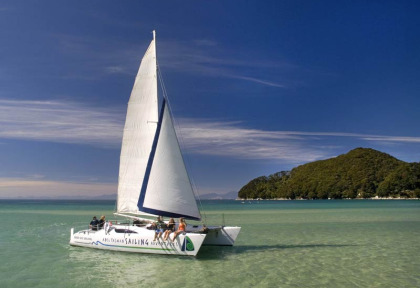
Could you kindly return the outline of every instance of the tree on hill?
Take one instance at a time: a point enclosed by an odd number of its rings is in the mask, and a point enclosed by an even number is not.
[[[391,196],[410,197],[417,197],[420,186],[420,163],[406,163],[382,152],[367,148],[357,148],[347,153],[331,159],[317,161],[296,167],[289,172],[282,171],[268,176],[262,176],[252,180],[239,190],[238,197],[243,198],[259,198],[266,199],[281,198],[324,199],[331,198],[335,199],[348,198],[368,198],[376,196],[385,197]]]
[[[380,184],[377,192],[378,196],[383,197],[387,197],[395,194],[399,194],[400,196],[418,198],[420,197],[420,167],[419,163],[407,163],[406,165],[402,165],[396,169],[385,178]]]

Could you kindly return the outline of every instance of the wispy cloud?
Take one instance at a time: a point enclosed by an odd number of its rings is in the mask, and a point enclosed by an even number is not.
[[[279,75],[277,74],[277,70],[294,69],[297,67],[288,63],[276,61],[268,61],[261,59],[250,57],[245,57],[239,58],[236,53],[231,53],[225,50],[213,40],[200,39],[189,42],[169,41],[163,41],[161,47],[159,55],[162,66],[171,69],[181,70],[186,73],[191,73],[204,75],[210,77],[216,77],[233,78],[260,84],[261,85],[282,88],[286,87],[285,83],[280,83]],[[253,76],[256,71],[260,71],[262,75],[267,75],[268,79],[263,79]]]
[[[369,141],[388,142],[392,142],[411,143],[420,143],[420,137],[409,137],[389,136],[369,135],[360,135],[360,138]]]
[[[235,78],[240,79],[257,83],[262,84],[268,86],[283,88],[287,87],[283,84],[280,84],[264,80],[259,79],[252,77],[239,76],[235,75],[237,76],[232,76],[232,78]]]
[[[122,135],[123,121],[124,113],[115,109],[105,108],[95,108],[81,105],[77,103],[58,101],[32,101],[0,100],[0,138],[32,140],[67,143],[71,143],[90,144],[98,146],[110,146],[117,147],[121,141]]]
[[[199,74],[207,77],[228,78],[250,82],[265,86],[280,88],[285,88],[291,85],[290,80],[286,86],[284,78],[279,75],[286,70],[287,74],[300,68],[285,61],[267,60],[259,57],[248,55],[238,55],[234,52],[228,51],[214,40],[204,39],[199,39],[188,41],[157,40],[158,48],[159,64],[165,69],[186,73]],[[97,39],[61,34],[54,35],[59,44],[59,48],[63,55],[72,59],[66,73],[67,78],[80,78],[91,80],[111,74],[119,74],[132,75],[136,70],[149,40],[145,41],[141,44],[125,43],[111,39]],[[265,75],[265,77],[255,77],[256,71],[258,75]],[[101,43],[106,41],[106,45]]]
[[[330,156],[335,148],[333,137],[350,138],[361,143],[371,142],[382,143],[420,143],[420,137],[375,135],[356,133],[291,131],[270,131],[245,127],[242,122],[233,122],[192,119],[179,119],[179,134],[182,139],[183,147],[188,153],[210,155],[217,155],[229,158],[246,159],[264,159],[279,160],[294,163],[308,162]],[[106,147],[120,148],[124,119],[124,111],[108,108],[90,107],[79,103],[60,101],[32,101],[0,100],[0,138],[44,141],[64,143],[73,143]]]
[[[30,178],[0,178],[0,198],[50,198],[48,197],[57,198],[82,198],[99,196],[104,195],[111,195],[116,193],[117,189],[117,183],[82,183],[58,181],[34,179]]]
[[[197,39],[192,42],[198,46],[201,46],[214,47],[218,46],[218,43],[216,41],[207,39]]]
[[[141,60],[143,49],[138,43],[125,43],[118,39],[107,39],[91,37],[82,37],[64,34],[54,34],[53,36],[56,41],[62,57],[68,60],[66,62],[65,78],[72,78],[89,80],[93,80],[107,76],[110,74],[120,74],[133,76]]]
[[[251,129],[243,127],[237,122],[201,122],[182,119],[182,127],[180,130],[185,148],[192,153],[210,155],[217,155],[227,157],[232,157],[242,159],[263,159],[284,161],[290,163],[300,163],[317,160],[327,157],[333,156],[337,147],[332,137],[344,137],[364,143],[367,141],[372,141],[384,143],[392,142],[407,143],[420,143],[420,137],[406,137],[375,135],[371,135],[356,133],[324,132],[284,131],[268,131],[257,129]],[[318,143],[314,145],[314,141]]]
[[[186,150],[192,153],[208,155],[215,155],[240,159],[261,159],[280,160],[292,163],[296,163],[316,160],[326,156],[324,151],[305,146],[305,135],[302,135],[285,131],[267,131],[256,129],[252,129],[241,127],[239,123],[232,122],[228,123],[224,122],[202,122],[192,121],[184,119],[180,131]]]

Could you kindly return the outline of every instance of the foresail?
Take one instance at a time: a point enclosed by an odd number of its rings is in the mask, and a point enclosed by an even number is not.
[[[182,156],[174,127],[172,121],[169,107],[164,99],[159,124],[155,138],[154,145],[149,162],[149,168],[144,179],[141,193],[138,205],[139,210],[148,213],[170,217],[184,217],[197,220],[201,219],[200,213],[197,205],[195,197],[186,169]]]
[[[158,119],[157,77],[156,72],[156,55],[155,40],[153,39],[146,52],[141,62],[128,105],[121,150],[118,191],[117,210],[119,212],[137,213],[138,209],[137,205],[142,184],[151,150],[156,130]]]

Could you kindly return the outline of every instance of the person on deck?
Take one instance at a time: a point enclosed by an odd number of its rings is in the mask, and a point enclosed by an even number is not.
[[[98,230],[102,229],[105,223],[105,217],[103,214],[98,222]]]
[[[165,224],[161,216],[158,216],[157,218],[157,222],[154,223],[155,227],[155,236],[153,241],[156,241],[157,238],[161,238],[161,237],[166,225]]]
[[[170,218],[170,219],[166,227],[166,230],[164,232],[163,241],[166,241],[171,233],[175,231],[175,222],[173,218]]]
[[[93,218],[89,225],[89,227],[90,229],[95,231],[98,230],[98,226],[99,222],[96,217],[97,216],[93,216]]]
[[[174,232],[174,235],[172,239],[171,238],[172,242],[174,242],[175,239],[179,234],[184,233],[185,233],[186,227],[186,223],[184,218],[182,216],[180,219],[180,222],[178,226],[178,230]]]

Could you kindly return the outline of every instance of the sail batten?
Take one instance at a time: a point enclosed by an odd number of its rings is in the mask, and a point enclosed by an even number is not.
[[[183,160],[169,108],[165,99],[161,101],[161,110],[158,114],[157,69],[155,35],[141,62],[128,105],[121,151],[117,207],[118,213],[146,213],[171,217],[184,217],[199,220],[201,217]]]

